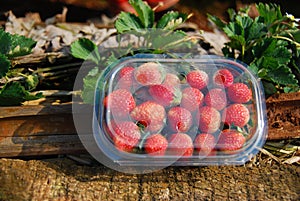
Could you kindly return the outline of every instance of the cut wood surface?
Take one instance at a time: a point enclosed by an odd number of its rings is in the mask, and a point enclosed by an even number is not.
[[[80,165],[69,159],[65,158],[56,158],[58,159],[36,160],[31,160],[27,161],[14,159],[0,159],[0,200],[10,201],[29,200],[57,200],[61,201],[78,200],[86,201],[103,200],[146,200],[160,200],[193,201],[212,200],[221,201],[225,200],[254,201],[295,201],[300,199],[300,188],[299,181],[300,167],[295,165],[280,164],[253,160],[244,166],[221,166],[199,167],[169,167],[150,174],[138,175],[133,175],[116,172],[99,164],[95,164],[90,166]]]

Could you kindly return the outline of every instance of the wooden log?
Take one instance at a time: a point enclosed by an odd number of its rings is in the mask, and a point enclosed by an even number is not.
[[[79,153],[86,152],[81,143],[76,131],[73,121],[72,108],[72,102],[58,105],[27,105],[15,107],[0,107],[0,157],[29,156],[60,154]],[[300,137],[300,93],[294,94],[284,94],[271,97],[267,101],[267,109],[269,129],[268,134],[268,140],[279,140]],[[87,122],[91,120],[92,106],[84,104],[79,104],[78,111],[82,115],[86,115]]]
[[[0,107],[0,157],[31,156],[77,153],[84,153],[86,152],[78,136],[73,122],[72,107],[71,102],[66,104],[41,106],[43,105],[31,105],[15,107]],[[82,105],[82,111],[86,112],[87,118],[90,116],[91,108],[89,105]]]
[[[266,100],[267,107],[268,125],[269,129],[268,134],[268,140],[279,140],[293,138],[300,138],[300,92],[295,92],[297,93],[276,94]]]

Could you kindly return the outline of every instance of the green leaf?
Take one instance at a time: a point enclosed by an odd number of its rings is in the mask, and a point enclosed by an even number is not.
[[[0,105],[3,106],[12,106],[21,105],[22,102],[29,100],[33,100],[38,99],[42,97],[42,94],[40,93],[33,95],[31,94],[27,91],[25,89],[19,82],[8,82],[0,91]]]
[[[277,88],[275,87],[273,83],[263,80],[262,82],[264,89],[265,94],[267,95],[271,95],[276,93],[277,92]]]
[[[5,55],[1,54],[0,55],[0,77],[1,79],[4,75],[5,76],[9,69],[11,65],[10,59],[9,61],[8,59]]]
[[[10,59],[11,58],[19,56],[23,56],[31,53],[32,49],[35,47],[36,43],[33,39],[25,37],[20,35],[15,34],[11,36],[11,45],[10,50],[7,55]]]
[[[187,20],[188,16],[189,15],[173,11],[169,11],[161,17],[161,18],[157,23],[156,27],[162,29],[173,30],[179,26],[181,24]]]
[[[129,3],[132,5],[136,12],[143,26],[143,28],[152,28],[154,24],[154,12],[149,5],[144,2],[145,1],[139,0],[129,0]]]
[[[86,76],[83,80],[84,84],[82,94],[82,98],[85,103],[93,104],[94,102],[94,95],[98,78],[99,78],[100,73],[96,74],[98,75],[92,76]]]
[[[122,33],[133,30],[136,31],[138,31],[143,28],[143,24],[142,26],[140,19],[136,16],[134,14],[125,12],[121,12],[118,17],[118,18],[115,22],[115,28],[116,28],[118,33]]]
[[[25,88],[30,91],[36,88],[39,83],[38,75],[34,74],[30,74],[32,75],[28,75],[26,78]]]
[[[269,38],[262,41],[255,46],[253,48],[253,53],[256,58],[258,58],[260,65],[269,69],[276,69],[280,67],[288,64],[290,60],[292,55],[290,51],[284,46],[288,44],[283,42],[273,38]]]
[[[100,60],[100,56],[96,44],[90,40],[85,38],[80,38],[72,43],[71,46],[71,53],[73,57],[85,60],[90,60],[98,64]]]
[[[281,85],[297,85],[298,83],[297,79],[296,79],[294,74],[292,74],[291,69],[285,66],[283,66],[275,70],[273,70],[268,72],[268,77],[274,82]]]
[[[273,23],[277,20],[282,19],[283,16],[282,15],[281,11],[280,6],[279,6],[275,4],[270,3],[270,4],[259,3],[256,7],[259,13],[259,21],[264,23],[267,25],[269,25]]]
[[[225,27],[226,23],[219,18],[219,17],[208,14],[207,15],[209,20],[213,22],[219,29],[223,29]]]
[[[11,35],[3,30],[4,29],[0,29],[0,53],[4,55],[6,55],[9,51],[11,47]]]

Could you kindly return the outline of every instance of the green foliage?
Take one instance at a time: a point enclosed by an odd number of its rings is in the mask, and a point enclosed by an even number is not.
[[[15,34],[14,35],[6,32],[2,29],[0,29],[0,77],[2,80],[3,86],[0,85],[0,106],[6,106],[19,105],[24,101],[37,99],[41,97],[41,94],[32,95],[29,91],[34,90],[38,83],[38,77],[34,74],[25,75],[12,69],[10,59],[19,56],[23,56],[31,53],[33,47],[35,46],[36,42],[29,38]],[[22,77],[23,79],[16,80],[10,78],[15,77]]]
[[[29,91],[25,89],[25,87],[20,84],[22,83],[16,82],[8,82],[0,91],[0,106],[4,106],[21,105],[22,102],[29,100],[33,100],[38,99],[42,97],[42,95],[41,93],[35,94],[37,95],[32,95]]]
[[[299,75],[300,70],[299,63],[300,47],[299,43],[300,39],[300,34],[299,30],[295,24],[293,17],[287,15],[283,16],[279,6],[275,4],[266,4],[260,3],[256,5],[259,14],[260,15],[253,19],[248,14],[248,8],[236,12],[230,8],[228,11],[230,21],[227,23],[215,16],[208,15],[208,18],[218,27],[223,30],[230,40],[222,49],[224,56],[231,57],[242,61],[248,64],[251,69],[261,78],[264,83],[266,94],[268,95],[278,92],[288,92],[297,91],[300,89],[299,84],[300,80]],[[296,72],[298,72],[298,78]]]
[[[134,55],[140,53],[150,53],[154,54],[161,53],[167,53],[180,48],[186,48],[192,46],[191,38],[184,32],[176,29],[190,17],[189,15],[174,11],[170,11],[166,13],[159,19],[155,23],[155,13],[150,6],[141,0],[129,0],[129,2],[135,10],[137,15],[126,12],[121,12],[115,22],[115,27],[119,35],[115,38],[119,41],[122,41],[122,37],[126,37],[129,35],[133,35],[140,38],[138,39],[141,43],[140,47],[133,47],[132,43],[125,47],[121,47],[111,51],[110,55],[100,56],[96,46],[93,42],[87,39],[81,39],[71,44],[71,52],[74,57],[85,60],[89,60],[95,63],[97,67],[92,69],[83,80],[84,84],[82,94],[84,102],[89,103],[93,103],[94,92],[98,78],[106,67],[114,63],[121,57]]]

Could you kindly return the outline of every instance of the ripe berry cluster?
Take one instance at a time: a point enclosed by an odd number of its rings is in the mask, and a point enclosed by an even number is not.
[[[147,62],[136,66],[125,66],[118,72],[115,82],[115,87],[105,97],[103,102],[107,118],[106,120],[105,131],[109,136],[115,147],[120,150],[133,153],[142,153],[154,156],[174,155],[179,156],[206,155],[214,155],[220,153],[228,153],[242,149],[246,141],[250,131],[251,123],[252,90],[249,86],[228,69],[220,67],[213,72],[207,72],[204,70],[191,68],[180,75],[178,71],[167,70],[169,66],[154,62]]]

